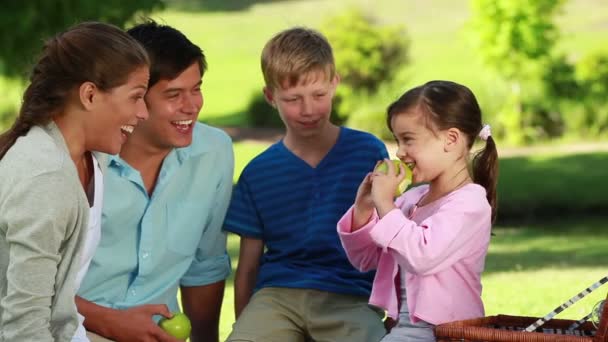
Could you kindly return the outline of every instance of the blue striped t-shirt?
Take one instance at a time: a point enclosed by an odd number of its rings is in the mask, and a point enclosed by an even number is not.
[[[287,149],[282,141],[277,142],[252,160],[244,169],[235,187],[224,225],[225,230],[244,236],[262,239],[266,246],[257,279],[256,289],[267,287],[280,287],[314,289],[336,293],[369,296],[374,272],[361,273],[350,264],[337,236],[336,226],[339,219],[354,202],[358,187],[366,174],[372,170],[376,162],[388,156],[384,143],[369,133],[342,127],[337,141],[315,169]]]

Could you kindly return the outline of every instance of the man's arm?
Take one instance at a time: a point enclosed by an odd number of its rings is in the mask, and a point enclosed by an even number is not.
[[[239,259],[235,277],[235,318],[237,319],[249,301],[252,295],[256,280],[260,264],[260,259],[262,255],[264,244],[261,239],[251,238],[243,236],[242,235],[240,244]]]
[[[189,287],[181,286],[181,300],[184,311],[191,321],[192,326],[192,330],[190,338],[191,342],[219,342],[219,325],[221,308],[223,300],[225,281],[223,280],[218,282],[207,285]]]
[[[84,325],[87,330],[117,342],[157,341],[166,342],[180,342],[162,330],[152,319],[152,315],[161,315],[165,317],[171,317],[171,314],[166,305],[162,304],[153,304],[140,306],[125,310],[118,310],[101,306],[87,300],[81,297],[77,296],[75,300],[79,313],[85,317]]]

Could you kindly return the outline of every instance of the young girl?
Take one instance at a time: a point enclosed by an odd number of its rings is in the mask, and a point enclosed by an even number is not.
[[[388,124],[398,144],[397,157],[412,170],[414,183],[429,183],[407,191],[394,202],[393,197],[396,188],[405,176],[404,165],[398,171],[391,162],[388,173],[369,173],[360,185],[354,205],[338,222],[338,233],[351,263],[361,271],[377,270],[369,303],[387,310],[389,318],[399,322],[382,341],[435,341],[433,330],[435,325],[451,321],[484,316],[480,279],[489,242],[496,205],[497,151],[488,126],[482,125],[480,108],[473,94],[467,87],[449,81],[432,81],[408,91],[388,108]],[[469,153],[477,137],[485,141],[485,148],[476,155],[470,168]]]
[[[0,136],[0,341],[71,341],[78,323],[74,299],[78,283],[77,275],[87,264],[98,237],[98,216],[89,221],[89,210],[99,215],[101,203],[100,174],[98,164],[90,151],[100,151],[116,155],[138,121],[148,117],[143,97],[146,92],[149,75],[149,62],[145,50],[133,39],[117,27],[100,23],[82,23],[48,40],[32,72],[19,115],[11,128]]]

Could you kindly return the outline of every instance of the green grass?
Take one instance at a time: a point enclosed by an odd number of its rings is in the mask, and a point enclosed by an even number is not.
[[[530,219],[537,217],[546,219],[557,216],[581,214],[591,215],[595,213],[600,213],[607,208],[605,196],[608,191],[608,184],[605,180],[605,171],[608,166],[608,153],[604,152],[564,155],[557,151],[554,153],[523,157],[503,158],[500,162],[500,173],[498,190],[499,198],[499,215],[504,218]]]

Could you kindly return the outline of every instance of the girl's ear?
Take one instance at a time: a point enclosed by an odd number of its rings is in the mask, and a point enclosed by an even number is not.
[[[94,83],[88,81],[81,84],[79,88],[79,99],[82,106],[87,110],[91,110],[94,104],[95,97],[97,94],[98,89]]]
[[[457,147],[459,146],[463,138],[462,132],[459,129],[455,128],[448,128],[444,133],[444,150],[447,152],[452,151]]]
[[[272,90],[272,89],[267,86],[263,88],[263,91],[264,97],[269,104],[273,107],[276,108],[276,102],[275,104],[274,94]]]

